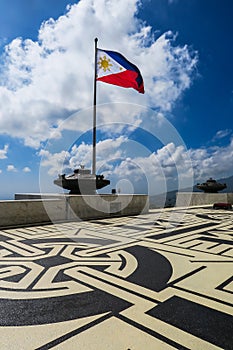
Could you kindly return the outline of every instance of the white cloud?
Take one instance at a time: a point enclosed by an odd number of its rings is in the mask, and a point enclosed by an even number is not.
[[[28,167],[24,167],[23,170],[23,172],[27,173],[31,172],[31,169]]]
[[[167,183],[167,189],[181,187],[179,188],[191,187],[192,183],[195,184],[206,180],[210,177],[218,179],[230,176],[233,174],[233,165],[232,161],[233,157],[233,138],[229,144],[229,145],[221,147],[210,147],[206,149],[201,148],[197,149],[186,150],[183,146],[176,146],[172,143],[166,145],[157,150],[157,152],[153,153],[146,157],[137,157],[124,159],[112,172],[113,173],[120,177],[135,178],[142,173],[146,174],[148,182],[153,184],[157,182],[156,191],[162,192],[160,188],[165,188],[165,183]]]
[[[54,137],[61,137],[54,128],[60,120],[67,118],[73,111],[86,108],[92,104],[94,40],[95,36],[100,37],[99,46],[108,49],[113,49],[122,53],[139,67],[144,78],[146,94],[142,95],[134,91],[110,86],[102,83],[98,83],[98,103],[119,102],[135,103],[152,106],[164,112],[171,111],[174,104],[191,83],[193,70],[197,62],[196,54],[192,55],[187,46],[181,47],[175,46],[174,35],[170,32],[164,34],[155,41],[150,27],[137,18],[138,0],[80,0],[78,4],[71,6],[66,15],[62,16],[56,20],[51,19],[43,23],[39,32],[38,41],[24,40],[17,38],[6,46],[1,69],[0,103],[2,107],[0,113],[0,124],[1,132],[24,139],[26,145],[33,147],[39,147],[41,141]],[[136,115],[129,114],[128,122],[132,123],[136,122],[143,123]],[[119,121],[125,120],[122,114],[117,116]],[[109,121],[114,114],[112,110],[112,114],[107,117]],[[4,123],[7,117],[8,123]]]
[[[156,152],[152,153],[142,145],[124,136],[120,136],[114,139],[110,138],[97,143],[97,173],[103,173],[105,177],[111,179],[112,187],[116,183],[123,179],[128,181],[133,184],[137,192],[140,191],[140,187],[149,186],[150,194],[166,192],[167,188],[173,189],[177,186],[183,188],[192,185],[192,168],[188,153],[183,146],[176,147],[174,143],[170,143],[160,149]],[[64,172],[68,169],[73,169],[78,168],[82,163],[86,168],[90,168],[92,157],[92,146],[84,143],[77,146],[75,144],[68,153],[63,151],[53,154],[47,150],[39,152],[43,157],[41,164],[42,167],[48,167],[48,173],[53,176]]]
[[[155,152],[147,156],[130,158],[129,157],[125,159],[113,170],[113,174],[117,175],[120,178],[124,178],[131,179],[132,182],[139,181],[143,179],[148,183],[150,194],[160,193],[177,188],[183,188],[192,186],[193,176],[191,160],[190,161],[189,155],[183,146],[176,147],[173,142],[162,147]]]
[[[233,157],[233,138],[229,144],[230,145],[219,147],[212,147],[205,149],[200,149],[190,150],[189,153],[190,157],[192,160],[195,176],[196,179],[200,181],[205,180],[210,177],[218,178],[225,177],[229,176],[233,174],[233,165],[232,161]]]
[[[61,152],[53,153],[47,150],[42,150],[38,153],[42,158],[40,163],[42,167],[49,167],[48,173],[53,176],[59,173],[63,173],[64,170],[69,169],[74,169],[80,167],[80,165],[84,165],[87,169],[91,167],[92,157],[92,145],[83,142],[79,145],[74,145],[70,151],[66,151],[62,150]],[[127,143],[127,138],[122,136],[115,139],[107,139],[103,141],[98,142],[96,146],[97,154],[97,169],[103,165],[103,159],[106,166],[110,160],[114,160],[119,158],[123,156],[124,151],[122,150],[121,146]]]
[[[17,170],[14,165],[11,164],[7,166],[7,171],[10,172],[17,172]]]
[[[70,154],[66,151],[62,151],[59,153],[51,153],[47,150],[42,150],[39,152],[39,156],[41,156],[41,160],[40,165],[43,167],[47,167],[49,168],[48,173],[50,175],[54,175],[62,172],[65,163],[66,164],[67,163],[66,160],[69,159]]]
[[[218,146],[206,148],[200,148],[187,150],[183,145],[176,146],[173,141],[161,147],[152,153],[137,142],[128,139],[127,136],[119,136],[114,138],[110,137],[97,143],[97,167],[98,173],[103,173],[105,177],[111,179],[111,186],[115,186],[116,183],[122,179],[126,179],[132,182],[136,186],[142,186],[142,181],[149,183],[150,194],[165,192],[170,189],[190,187],[198,182],[202,182],[211,177],[218,179],[233,175],[233,138],[227,146]],[[44,156],[41,163],[42,168],[48,167],[50,175],[55,176],[60,173],[65,169],[73,169],[80,166],[80,164],[84,164],[86,168],[90,168],[92,159],[92,146],[83,142],[82,144],[73,146],[69,152],[62,151],[55,153],[48,151],[41,151],[40,154]]]
[[[0,150],[0,159],[6,159],[7,157],[7,153],[9,146],[7,145],[5,145],[3,149]]]
[[[219,140],[226,137],[227,136],[229,136],[232,132],[232,130],[230,129],[223,129],[225,130],[221,130],[217,131],[215,135],[212,140],[213,141]]]

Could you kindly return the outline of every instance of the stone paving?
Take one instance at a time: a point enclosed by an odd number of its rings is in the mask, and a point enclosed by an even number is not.
[[[107,350],[144,350],[183,349],[205,350],[212,349],[233,349],[233,324],[232,320],[233,286],[232,268],[233,256],[233,212],[191,207],[186,210],[181,208],[152,211],[147,215],[67,223],[2,230],[0,234],[0,349],[36,350],[54,349]]]

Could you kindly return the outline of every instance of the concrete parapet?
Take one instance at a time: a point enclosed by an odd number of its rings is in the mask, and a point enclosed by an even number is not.
[[[69,220],[78,216],[82,219],[97,218],[112,216],[121,216],[136,215],[148,212],[149,206],[148,196],[144,195],[111,195],[84,196],[80,196],[70,195],[68,199],[70,212],[69,213]]]
[[[0,227],[16,226],[21,225],[26,225],[42,223],[47,223],[51,221],[49,216],[45,208],[42,200],[14,200],[10,201],[0,201]],[[50,209],[50,214],[53,214],[54,221],[63,220],[65,219],[66,211],[66,200],[54,200],[47,200],[47,204]]]
[[[14,197],[18,200],[6,201],[0,201],[0,227],[14,227],[20,225],[42,224],[50,222],[60,222],[70,220],[84,220],[116,216],[122,216],[137,215],[147,213],[149,209],[149,201],[147,195],[89,195],[85,196],[77,195],[65,195],[21,194]]]
[[[177,192],[176,201],[176,206],[191,206],[204,205],[208,204],[212,205],[216,202],[224,202],[233,204],[233,193],[210,193],[190,192]]]

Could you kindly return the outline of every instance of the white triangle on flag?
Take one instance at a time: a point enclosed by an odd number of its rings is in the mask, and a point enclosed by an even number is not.
[[[108,55],[105,51],[101,50],[98,50],[97,55],[97,78],[98,78],[112,74],[120,73],[126,70],[126,69]]]

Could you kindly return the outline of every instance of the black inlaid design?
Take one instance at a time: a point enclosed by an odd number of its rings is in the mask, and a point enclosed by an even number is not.
[[[174,296],[170,299],[150,310],[148,314],[183,330],[211,343],[215,344],[223,349],[232,349],[233,339],[233,317],[227,314],[222,313],[216,310],[208,308],[202,305]]]
[[[79,243],[94,244],[101,246],[105,246],[105,245],[117,243],[117,240],[111,239],[106,239],[90,238],[78,238],[78,241]]]
[[[0,299],[0,326],[15,326],[36,325],[59,322],[92,316],[106,312],[112,312],[113,314],[117,314],[132,305],[125,301],[107,293],[96,289],[97,290],[78,294],[59,297],[34,299],[27,300],[21,299],[16,300],[12,299]]]
[[[102,322],[103,322],[113,316],[112,313],[108,313],[108,314],[101,317],[79,328],[67,333],[56,339],[54,339],[48,343],[45,344],[35,349],[36,350],[46,350],[54,348],[54,347],[79,334],[86,331],[92,327],[93,327]],[[179,350],[184,350],[180,348],[179,348]]]
[[[160,291],[166,287],[169,279],[170,279],[172,272],[172,267],[169,261],[162,255],[155,251],[153,251],[148,248],[143,247],[139,246],[136,246],[124,249],[131,254],[134,255],[137,260],[138,264],[137,270],[126,279],[129,281],[135,283],[141,286],[146,287],[155,291]]]
[[[233,349],[231,307],[232,283],[233,279],[230,268],[232,247],[232,233],[233,225],[230,214],[216,213],[210,209],[192,208],[182,215],[181,223],[173,221],[175,212],[161,211],[159,219],[157,213],[140,218],[135,216],[124,218],[92,221],[97,224],[77,222],[55,225],[40,227],[0,231],[0,241],[3,245],[0,251],[0,325],[3,336],[6,328],[6,348],[12,348],[14,341],[24,332],[36,331],[44,324],[42,339],[30,337],[31,347],[44,350],[61,346],[69,348],[71,338],[79,340],[78,334],[85,333],[80,338],[90,337],[87,341],[95,342],[97,332],[99,338],[106,336],[104,327],[116,327],[112,332],[130,328],[136,337],[139,332],[148,339],[148,348],[153,348],[154,342],[161,341],[174,349],[187,350],[185,337],[194,336],[192,349],[196,349],[195,340],[199,340],[198,347],[205,350],[205,341],[222,349]],[[80,322],[71,322],[71,328],[63,327],[62,322],[84,319]],[[163,321],[163,330],[154,326],[155,319]],[[190,301],[191,296],[198,298],[200,304]],[[216,271],[223,279],[213,273],[212,266],[217,267]],[[23,339],[19,339],[19,348],[24,348]],[[185,332],[182,337],[178,337],[179,329]],[[127,342],[124,348],[134,350]],[[7,334],[12,330],[12,341]],[[202,283],[201,289],[194,283]],[[113,343],[113,347],[117,348],[118,344]],[[90,316],[94,316],[92,320],[86,318]],[[222,312],[217,311],[221,305]],[[49,333],[51,328],[56,332]],[[212,309],[205,306],[210,304]],[[173,273],[173,280],[169,282]]]
[[[223,292],[227,292],[233,294],[233,291],[227,290],[225,290],[223,289],[228,285],[230,285],[233,281],[233,276],[230,277],[230,278],[225,281],[220,285],[215,288],[219,290],[223,290],[225,291]]]
[[[39,244],[48,243],[57,243],[66,244],[73,243],[73,240],[67,237],[59,238],[53,237],[55,238],[43,237],[38,240],[39,239],[29,239],[23,240],[24,243],[30,245],[36,244],[41,243]]]
[[[64,270],[60,270],[57,274],[53,280],[54,285],[57,282],[62,282],[69,281],[73,280],[73,278],[64,273]]]
[[[66,258],[59,255],[55,256],[54,256],[42,258],[36,260],[36,262],[37,264],[42,266],[46,268],[49,268],[53,266],[56,266],[68,263],[72,262],[71,261],[71,259]]]
[[[103,224],[103,226],[108,225],[112,225],[112,223],[110,222],[106,222],[101,220],[99,221],[95,220],[91,220],[91,223],[98,224],[102,226]]]
[[[199,239],[199,240],[212,242],[215,243],[231,245],[231,246],[233,245],[233,241],[221,239],[215,238],[213,238],[201,236]]]
[[[159,219],[155,221],[154,224],[155,226],[164,227],[159,223],[164,223],[169,225],[173,225],[175,227],[179,227],[183,226],[184,223],[180,221],[176,221],[172,220],[172,221],[168,219],[167,220],[163,219]]]
[[[209,214],[196,214],[196,217],[207,220],[220,221],[222,220],[220,218],[216,218],[208,215]]]
[[[207,231],[208,232],[202,232],[202,235],[213,237],[216,237],[216,235]],[[213,229],[213,231],[214,231],[214,230]]]
[[[196,226],[191,228],[188,227],[184,228],[180,228],[174,229],[173,227],[172,231],[159,234],[155,235],[149,236],[150,239],[154,239],[157,240],[172,237],[188,232],[190,232],[189,233],[193,231],[195,234],[195,230],[198,230],[203,228],[207,228],[211,226],[211,227],[216,224],[210,223],[204,223]]]
[[[119,254],[119,258],[120,257],[122,262],[120,267],[119,270],[123,270],[124,269],[126,265],[126,261],[125,257],[121,254]]]
[[[13,240],[11,239],[13,238],[10,238],[2,234],[0,234],[0,242],[3,241]]]
[[[157,332],[157,330],[152,330],[146,327],[141,324],[136,323],[136,322],[125,317],[121,315],[119,315],[118,318],[119,318],[131,325],[138,328],[144,332],[158,339],[171,346],[175,349],[182,350],[190,350],[190,348],[185,347],[170,339],[169,339],[162,335]],[[128,349],[126,350],[130,350],[132,349]],[[155,350],[157,350],[156,348]]]
[[[10,282],[18,283],[23,277],[25,277],[30,270],[31,269],[24,267],[26,266],[21,266],[24,270],[23,272],[10,276],[2,278],[0,279],[2,280]],[[6,269],[6,266],[4,265],[0,265],[0,268]],[[12,271],[11,270],[10,266],[8,272]],[[16,265],[19,266],[21,265]]]

